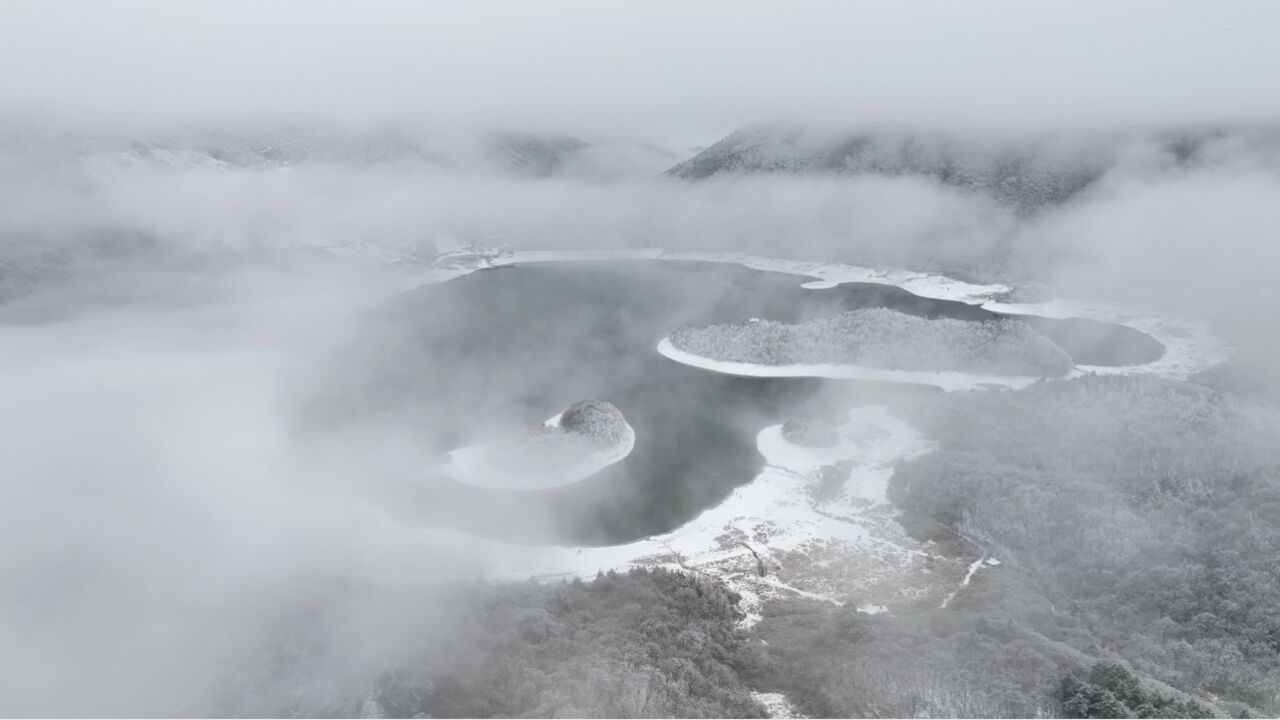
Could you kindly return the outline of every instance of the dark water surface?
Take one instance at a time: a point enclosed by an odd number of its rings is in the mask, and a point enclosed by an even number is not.
[[[340,419],[379,416],[420,424],[437,452],[484,442],[542,420],[585,398],[603,399],[619,407],[636,432],[636,446],[628,458],[570,487],[525,492],[476,488],[442,477],[422,477],[404,511],[417,520],[515,541],[596,544],[622,543],[673,529],[722,500],[735,487],[750,481],[763,466],[754,438],[762,427],[793,417],[824,417],[838,422],[849,407],[937,389],[926,386],[801,378],[740,378],[689,368],[657,354],[656,343],[683,323],[741,322],[752,317],[794,322],[862,307],[887,307],[923,316],[981,320],[997,316],[973,305],[922,298],[895,287],[851,283],[823,291],[800,288],[807,278],[719,263],[614,261],[523,265],[480,272],[405,293],[375,317],[373,339],[363,338],[360,359],[346,370],[356,378],[336,391]],[[1126,364],[1158,359],[1164,347],[1139,331],[1095,321],[1034,319],[1033,324],[1086,364]]]

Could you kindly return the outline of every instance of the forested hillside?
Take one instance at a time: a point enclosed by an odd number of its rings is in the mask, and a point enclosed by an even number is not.
[[[392,589],[341,583],[323,585],[307,600],[280,609],[280,630],[268,639],[255,659],[225,684],[217,714],[248,716],[529,717],[763,717],[763,711],[738,676],[751,660],[746,637],[738,628],[737,598],[716,582],[672,572],[634,570],[628,573],[602,575],[590,582],[476,584],[462,589]]]
[[[1059,612],[1079,621],[1093,639],[1083,646],[1118,653],[1141,674],[1205,696],[1238,701],[1274,714],[1280,706],[1280,581],[1275,562],[1280,555],[1280,416],[1277,408],[1191,384],[1145,378],[1089,377],[1071,381],[1042,383],[1020,392],[968,394],[919,403],[908,411],[914,420],[941,442],[938,451],[901,467],[894,477],[890,494],[907,513],[926,515],[973,538],[1029,574]]]

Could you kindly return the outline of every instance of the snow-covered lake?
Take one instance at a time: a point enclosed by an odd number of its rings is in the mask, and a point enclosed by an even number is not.
[[[406,292],[371,320],[371,329],[343,376],[349,379],[318,400],[343,407],[345,422],[365,416],[393,417],[425,428],[423,439],[442,459],[439,468],[426,468],[409,501],[421,521],[510,541],[594,545],[625,543],[676,529],[757,476],[766,462],[756,445],[760,429],[799,416],[841,422],[850,408],[886,402],[904,393],[937,391],[926,375],[864,379],[844,377],[756,377],[712,371],[658,353],[659,342],[681,324],[740,323],[756,317],[791,323],[858,308],[887,307],[917,315],[975,320],[995,317],[975,304],[924,297],[884,283],[815,284],[789,273],[725,263],[605,260],[522,264],[469,274]],[[599,399],[617,406],[634,432],[633,444],[578,482],[538,489],[480,486],[447,471],[450,451],[487,446],[540,424],[578,401]],[[1066,336],[1084,326],[1090,366],[1158,358],[1161,346],[1142,332],[1094,320],[1036,320],[1042,332]]]

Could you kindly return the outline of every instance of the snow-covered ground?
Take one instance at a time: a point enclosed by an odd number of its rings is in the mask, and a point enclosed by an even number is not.
[[[895,462],[928,453],[932,447],[913,427],[891,415],[884,405],[851,409],[846,422],[838,428],[840,443],[833,447],[805,448],[783,439],[781,424],[764,428],[757,436],[757,447],[766,460],[765,469],[751,482],[734,490],[725,500],[674,531],[627,544],[603,547],[576,547],[512,545],[433,530],[443,540],[490,550],[487,575],[506,579],[592,577],[598,572],[643,567],[665,567],[717,577],[742,596],[747,626],[760,620],[764,603],[773,598],[800,597],[852,604],[860,611],[875,614],[917,602],[938,603],[962,578],[967,563],[935,555],[924,545],[908,537],[894,517],[896,513],[885,495]]]
[[[770,718],[802,718],[806,717],[798,712],[789,700],[782,693],[772,693],[752,692],[752,697],[764,707]]]

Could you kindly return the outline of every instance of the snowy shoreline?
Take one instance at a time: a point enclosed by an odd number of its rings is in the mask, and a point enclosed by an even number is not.
[[[880,270],[838,263],[774,258],[748,254],[677,251],[657,247],[608,250],[495,250],[447,255],[439,265],[409,277],[408,287],[441,282],[482,270],[528,264],[614,261],[680,261],[735,264],[754,269],[810,278],[800,286],[809,289],[831,289],[843,283],[871,283],[897,287],[924,298],[961,302],[993,312],[1012,315],[1034,315],[1049,318],[1081,318],[1127,326],[1150,336],[1165,346],[1165,354],[1154,362],[1123,366],[1077,366],[1070,376],[1086,374],[1146,374],[1182,380],[1228,359],[1234,348],[1211,334],[1206,325],[1077,298],[1059,298],[1037,303],[1008,303],[1000,299],[1013,289],[1005,284],[975,284],[941,275],[893,269]],[[1020,387],[1017,379],[1006,378],[990,383],[968,379],[941,377],[927,383],[956,389],[976,387],[985,384]],[[804,373],[797,370],[777,376],[853,377],[857,379],[879,379],[875,368],[857,368],[841,374]],[[896,375],[889,381],[921,382]],[[741,367],[728,374],[746,374]]]
[[[885,494],[896,463],[929,454],[934,447],[915,427],[893,416],[884,405],[852,408],[834,447],[802,447],[784,439],[781,423],[760,430],[756,447],[767,460],[762,471],[719,503],[673,531],[626,544],[602,547],[520,546],[438,529],[426,531],[440,541],[469,549],[484,548],[491,559],[484,575],[504,579],[591,577],[603,571],[661,567],[715,578],[740,595],[745,627],[760,622],[767,602],[785,598],[804,598],[841,604],[854,602],[859,613],[889,613],[922,603],[945,608],[980,570],[1000,563],[984,551],[980,557],[944,557],[906,534]],[[1059,299],[1038,303],[1001,302],[1011,288],[1001,284],[979,285],[932,274],[770,258],[743,254],[675,252],[659,248],[613,251],[516,251],[452,257],[450,264],[412,278],[412,286],[442,281],[481,270],[525,264],[630,260],[717,262],[810,278],[800,286],[820,291],[851,281],[895,286],[922,297],[968,303],[996,313],[1061,318],[1077,317],[1124,325],[1146,333],[1164,345],[1165,355],[1152,363],[1113,367],[1076,366],[1067,377],[1088,374],[1147,374],[1183,380],[1228,358],[1232,349],[1201,326],[1082,300]],[[847,365],[769,366],[713,360],[680,350],[664,337],[654,349],[673,361],[712,372],[751,377],[815,377],[927,384],[949,391],[972,391],[995,386],[1019,389],[1040,379],[955,372],[904,371]],[[772,716],[789,716],[795,711],[782,695],[758,695]]]
[[[770,365],[718,360],[690,353],[675,347],[669,338],[663,338],[656,347],[657,352],[676,362],[714,372],[747,377],[812,377],[848,380],[860,380],[933,385],[948,391],[971,390],[987,386],[1022,388],[1035,382],[1040,378],[1025,376],[1009,376],[974,374],[955,371],[915,371],[886,369],[844,364],[804,364]]]
[[[841,604],[854,597],[859,611],[874,615],[929,597],[940,603],[953,583],[936,569],[951,563],[957,582],[968,562],[938,557],[903,531],[885,494],[896,462],[927,454],[933,447],[914,427],[892,415],[885,406],[864,406],[849,411],[847,421],[838,428],[840,442],[834,447],[812,448],[797,445],[784,439],[781,424],[766,427],[757,434],[757,448],[766,459],[765,468],[750,482],[737,488],[724,500],[673,531],[620,545],[589,547],[550,545],[516,545],[441,529],[424,530],[438,541],[487,550],[486,577],[511,580],[592,577],[598,572],[660,567],[714,577],[742,596],[746,627],[762,619],[763,603],[776,598],[801,597]],[[844,461],[849,471],[834,493],[821,496],[824,469]]]
[[[933,448],[914,427],[892,415],[884,405],[851,409],[834,448],[805,448],[784,440],[780,424],[761,429],[756,446],[766,460],[765,469],[718,504],[673,531],[626,544],[605,547],[523,546],[431,529],[437,539],[492,550],[486,576],[504,579],[590,577],[598,572],[643,567],[663,567],[716,577],[742,596],[747,625],[759,621],[764,603],[774,598],[801,597],[840,603],[855,597],[861,613],[891,612],[911,602],[948,603],[979,567],[998,564],[996,558],[945,558],[905,534],[885,494],[895,463],[928,454]],[[824,290],[849,281],[892,285],[926,298],[965,302],[994,312],[1059,318],[1078,317],[1125,325],[1149,334],[1167,347],[1164,356],[1152,363],[1115,367],[1077,366],[1068,377],[1089,373],[1144,374],[1183,379],[1229,357],[1231,348],[1200,326],[1081,300],[1060,299],[1039,303],[1008,303],[998,300],[1011,289],[1001,284],[977,285],[939,275],[729,253],[677,252],[654,248],[611,251],[515,251],[451,256],[448,265],[412,277],[411,286],[434,283],[486,269],[524,264],[629,260],[718,262],[809,278],[801,287]],[[1040,378],[980,375],[958,372],[902,371],[839,365],[769,366],[711,360],[679,350],[664,337],[654,349],[672,361],[714,372],[754,377],[820,377],[928,384],[954,391],[1027,386]],[[824,477],[839,462],[850,472],[834,494],[823,494]]]

